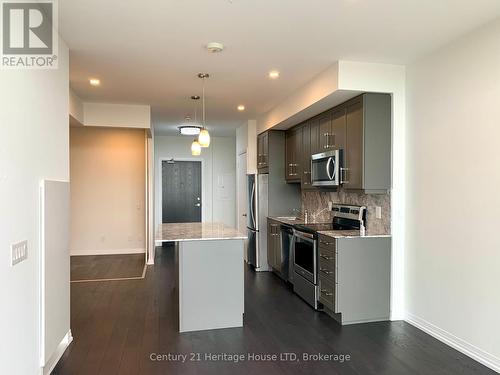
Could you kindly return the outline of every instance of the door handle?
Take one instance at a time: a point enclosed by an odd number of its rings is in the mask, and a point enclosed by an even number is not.
[[[330,157],[326,165],[326,172],[329,178],[329,180],[333,180],[335,176],[335,174],[331,175],[330,172],[330,167],[331,163],[334,163],[334,161],[332,157]]]
[[[196,207],[200,207],[201,205],[201,203],[199,203],[195,204]]]

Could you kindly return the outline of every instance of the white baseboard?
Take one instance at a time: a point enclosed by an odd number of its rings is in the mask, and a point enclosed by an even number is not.
[[[72,334],[70,329],[58,346],[56,350],[51,357],[44,367],[41,368],[40,375],[49,375],[54,369],[64,353],[73,340]]]
[[[427,333],[437,339],[459,351],[486,366],[495,371],[500,373],[500,359],[492,354],[485,351],[452,334],[421,318],[407,312],[405,321]]]
[[[99,255],[109,255],[132,254],[138,254],[145,253],[145,249],[143,248],[139,248],[135,249],[112,249],[90,250],[70,250],[70,256]]]

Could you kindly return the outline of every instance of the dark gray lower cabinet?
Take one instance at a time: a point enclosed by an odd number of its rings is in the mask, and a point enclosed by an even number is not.
[[[281,263],[281,248],[280,233],[281,223],[272,219],[268,219],[267,257],[268,263],[275,271],[280,271]]]
[[[390,236],[370,237],[335,238],[319,235],[318,262],[319,286],[318,301],[323,310],[342,324],[351,324],[365,322],[390,320],[390,289],[391,267],[391,240]]]

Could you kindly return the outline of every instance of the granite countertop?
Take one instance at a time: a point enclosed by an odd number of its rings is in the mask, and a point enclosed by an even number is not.
[[[216,240],[245,239],[248,237],[241,233],[236,229],[225,225],[223,223],[205,222],[202,223],[199,222],[195,223],[164,223],[159,225],[156,233],[155,242],[176,242],[185,241],[208,240]]]
[[[330,230],[326,231],[318,231],[319,234],[334,238],[343,238],[372,237],[391,237],[391,235],[390,234],[386,234],[370,233],[370,231],[366,231],[366,232],[365,236],[360,236],[360,231],[358,230]]]
[[[318,231],[317,233],[334,238],[355,238],[360,237],[360,230],[327,230],[325,231]],[[294,220],[290,220],[284,217],[272,217],[268,217],[268,218],[279,222],[285,224],[292,226],[294,225],[305,224],[305,221],[301,218]],[[371,232],[368,229],[364,237],[391,237],[391,234],[383,234]],[[311,221],[307,224],[324,224],[324,221],[317,221],[311,222]]]
[[[302,218],[298,218],[294,220],[287,219],[286,217],[275,217],[271,216],[267,218],[280,222],[284,224],[290,225],[290,226],[302,224],[306,224],[305,220]],[[307,225],[308,224],[323,224],[327,223],[324,220],[320,221],[308,221]]]
[[[302,218],[298,218],[294,220],[288,219],[284,216],[285,217],[277,217],[269,216],[268,218],[279,222],[284,224],[291,225],[304,224],[305,222]]]

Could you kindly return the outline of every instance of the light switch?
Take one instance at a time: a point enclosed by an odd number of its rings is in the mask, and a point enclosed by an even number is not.
[[[11,245],[11,266],[13,266],[27,259],[28,251],[28,242],[26,241],[22,241]]]
[[[382,217],[382,210],[381,206],[376,206],[375,209],[375,215],[377,219],[381,219]]]

